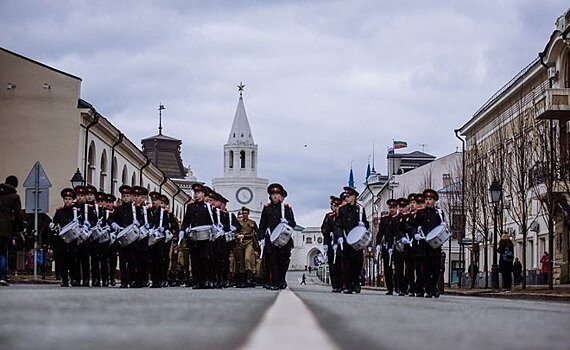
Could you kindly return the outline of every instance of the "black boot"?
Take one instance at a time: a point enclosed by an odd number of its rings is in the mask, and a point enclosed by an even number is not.
[[[252,271],[246,271],[246,287],[255,288],[256,285],[254,280],[253,273]]]

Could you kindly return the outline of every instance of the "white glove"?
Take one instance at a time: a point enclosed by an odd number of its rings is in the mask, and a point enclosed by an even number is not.
[[[146,223],[145,222],[144,226],[146,229],[150,229],[150,224]]]
[[[341,250],[343,250],[344,237],[343,239],[343,237],[339,237],[338,242],[338,243],[340,246]]]
[[[179,233],[178,245],[179,243],[179,246],[181,242],[184,238],[185,234],[185,230],[181,230]]]
[[[284,218],[281,218],[280,222],[286,224],[288,224],[288,220]]]
[[[49,222],[49,227],[52,231],[55,227],[55,224],[52,222],[50,224]]]
[[[139,221],[135,219],[133,222],[134,225],[138,227],[140,227],[140,222]]]
[[[380,245],[376,245],[375,249],[377,254],[380,254],[381,250],[381,246]]]
[[[91,227],[91,226],[89,222],[90,221],[85,220],[84,222],[84,226],[88,229],[92,228]]]
[[[326,245],[324,245],[323,250],[324,251],[324,255],[326,255],[328,251],[328,246]]]
[[[389,248],[391,249],[388,249],[388,254],[391,255],[392,255],[393,249]]]
[[[265,244],[265,240],[261,240],[260,242],[259,240],[259,246],[262,248],[264,248]]]
[[[157,231],[161,233],[165,232],[164,231],[164,227],[160,227],[156,229],[158,230]]]
[[[237,229],[235,226],[231,225],[230,227],[230,231],[234,232],[238,230]]]
[[[417,242],[418,241],[422,239],[420,234],[418,233],[417,232],[414,236],[414,238]]]
[[[119,226],[117,223],[113,222],[111,225],[111,227],[114,231],[118,231],[120,227]]]
[[[103,222],[102,218],[100,218],[99,220],[98,218],[97,225],[97,226],[101,226]]]
[[[363,222],[361,221],[359,221],[358,224],[358,226],[365,226]]]

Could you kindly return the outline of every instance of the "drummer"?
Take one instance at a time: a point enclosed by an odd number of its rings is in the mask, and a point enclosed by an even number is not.
[[[335,230],[338,237],[337,244],[342,247],[343,254],[342,259],[343,274],[345,287],[344,293],[348,294],[352,294],[353,292],[360,293],[361,288],[360,283],[360,276],[363,266],[364,257],[362,251],[354,249],[351,245],[347,244],[343,237],[346,237],[352,229],[362,223],[368,231],[369,225],[364,208],[357,203],[358,192],[353,187],[344,187],[345,204],[339,208],[337,219],[335,221]]]
[[[384,276],[387,289],[386,295],[393,295],[394,286],[392,262],[392,258],[395,235],[396,235],[399,223],[398,219],[397,202],[395,199],[389,199],[385,202],[388,207],[388,213],[382,216],[380,219],[378,231],[376,238],[376,250],[377,252],[381,250],[381,257],[383,262]]]
[[[334,226],[342,200],[338,197],[334,196],[330,196],[330,205],[331,211],[326,214],[321,227],[321,232],[323,236],[323,244],[324,254],[327,258],[330,271],[331,285],[333,293],[340,293],[342,290],[342,283],[340,269],[341,271],[341,259],[337,255],[338,246],[337,246],[334,232],[335,228]]]
[[[77,240],[66,243],[59,235],[59,230],[68,224],[77,219],[77,209],[73,205],[73,201],[76,196],[74,190],[70,188],[66,188],[61,191],[61,195],[64,205],[55,212],[52,223],[50,223],[50,227],[54,232],[54,247],[57,251],[58,261],[56,261],[56,267],[59,271],[62,280],[61,287],[68,287],[71,279],[71,286],[79,286],[79,266],[77,260]]]
[[[109,282],[110,286],[116,286],[115,278],[117,263],[118,247],[119,243],[115,240],[116,236],[115,233],[109,233],[115,236],[109,243]],[[108,226],[109,224],[109,218],[112,214],[115,208],[116,197],[112,194],[107,194],[106,206],[105,215],[105,221]]]
[[[148,286],[149,272],[149,265],[150,257],[148,241],[150,237],[146,236],[141,238],[132,244],[135,250],[135,262],[136,278],[131,287],[136,288],[140,288]],[[133,200],[136,210],[136,224],[140,227],[144,226],[148,231],[151,228],[152,214],[146,203],[148,195],[148,191],[145,187],[139,186],[133,186]]]
[[[417,243],[413,240],[414,236],[413,223],[415,219],[417,209],[416,200],[416,193],[410,193],[407,198],[409,203],[406,218],[404,224],[404,228],[407,239],[409,243],[404,245],[405,278],[407,282],[407,290],[410,296],[415,296],[416,290],[415,261],[413,254],[413,249],[412,244]]]
[[[287,196],[287,192],[280,183],[273,183],[268,186],[267,191],[269,195],[270,202],[264,205],[261,215],[259,227],[260,236],[265,236],[265,241],[264,254],[269,253],[269,269],[271,273],[270,284],[269,289],[274,290],[284,289],[287,287],[286,278],[286,273],[289,267],[291,250],[293,247],[293,240],[291,239],[284,245],[279,247],[271,243],[270,238],[270,234],[280,223],[284,223],[294,228],[296,224],[293,211],[291,207],[283,202]]]
[[[74,190],[76,194],[76,200],[75,205],[78,209],[79,217],[79,222],[88,229],[96,225],[97,220],[94,205],[94,194],[97,190],[93,191],[94,187],[90,186],[86,187],[81,185],[75,187]],[[81,278],[81,285],[84,287],[90,287],[90,268],[91,242],[88,240],[78,244],[78,261],[80,266]]]
[[[191,185],[194,192],[194,202],[188,204],[179,235],[179,242],[184,239],[186,233],[189,229],[201,226],[210,226],[214,224],[212,210],[210,204],[205,202],[205,198],[209,192],[204,185],[198,183]],[[195,289],[205,289],[207,286],[209,259],[209,254],[210,240],[204,240],[200,241],[196,240],[190,240],[186,242],[190,248],[190,253],[192,276],[193,277],[192,286]],[[190,283],[186,285],[190,288]]]
[[[397,223],[395,235],[395,240],[396,248],[393,252],[394,271],[395,273],[394,277],[395,291],[399,296],[405,296],[408,292],[408,284],[404,274],[405,268],[404,264],[405,262],[405,253],[404,251],[405,247],[409,242],[406,232],[406,226],[408,215],[408,206],[409,202],[407,198],[399,198],[397,201],[398,208]]]
[[[136,215],[133,215],[134,211],[132,200],[133,190],[129,185],[122,185],[119,189],[121,196],[121,205],[115,208],[108,221],[113,230],[118,234],[123,229],[133,224],[136,219]],[[125,246],[119,245],[119,257],[121,281],[120,288],[128,288],[131,283],[134,283],[136,269],[135,250],[131,243],[130,245]]]
[[[109,283],[109,267],[108,263],[109,257],[109,242],[100,243],[98,238],[91,241],[92,256],[91,254],[92,276],[92,286],[99,286],[108,287]],[[103,192],[96,192],[95,197],[96,202],[95,209],[98,219],[96,224],[100,227],[104,227],[107,225],[106,220],[107,195]]]
[[[424,276],[425,284],[425,297],[428,298],[434,297],[438,299],[439,295],[437,284],[441,267],[441,247],[437,248],[432,248],[429,244],[425,244],[427,252],[424,268],[426,275]],[[427,189],[423,191],[423,195],[425,198],[425,209],[419,214],[417,223],[419,227],[421,227],[424,236],[418,238],[425,241],[425,237],[431,231],[442,223],[443,220],[442,213],[436,209],[435,204],[439,197],[437,192],[431,189]]]

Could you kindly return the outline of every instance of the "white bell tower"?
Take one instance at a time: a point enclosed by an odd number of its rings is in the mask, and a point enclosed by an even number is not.
[[[224,146],[224,172],[222,178],[217,178],[212,180],[212,186],[215,191],[220,193],[230,201],[228,204],[228,210],[235,212],[245,206],[250,209],[250,218],[258,222],[260,217],[263,204],[267,202],[268,196],[266,192],[269,180],[257,177],[258,160],[258,147],[254,142],[253,136],[245,109],[243,99],[243,92],[245,85],[241,82],[238,86],[239,96],[238,104],[228,139],[228,141]]]

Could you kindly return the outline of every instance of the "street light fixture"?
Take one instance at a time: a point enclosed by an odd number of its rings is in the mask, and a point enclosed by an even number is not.
[[[494,223],[493,246],[493,254],[492,277],[492,288],[496,291],[499,287],[499,267],[497,263],[497,226],[498,206],[502,198],[502,186],[500,182],[494,179],[489,189],[490,194],[491,198],[491,202],[494,208]]]
[[[78,167],[77,169],[70,181],[72,185],[73,189],[74,188],[78,186],[83,185],[84,181],[84,179]]]

